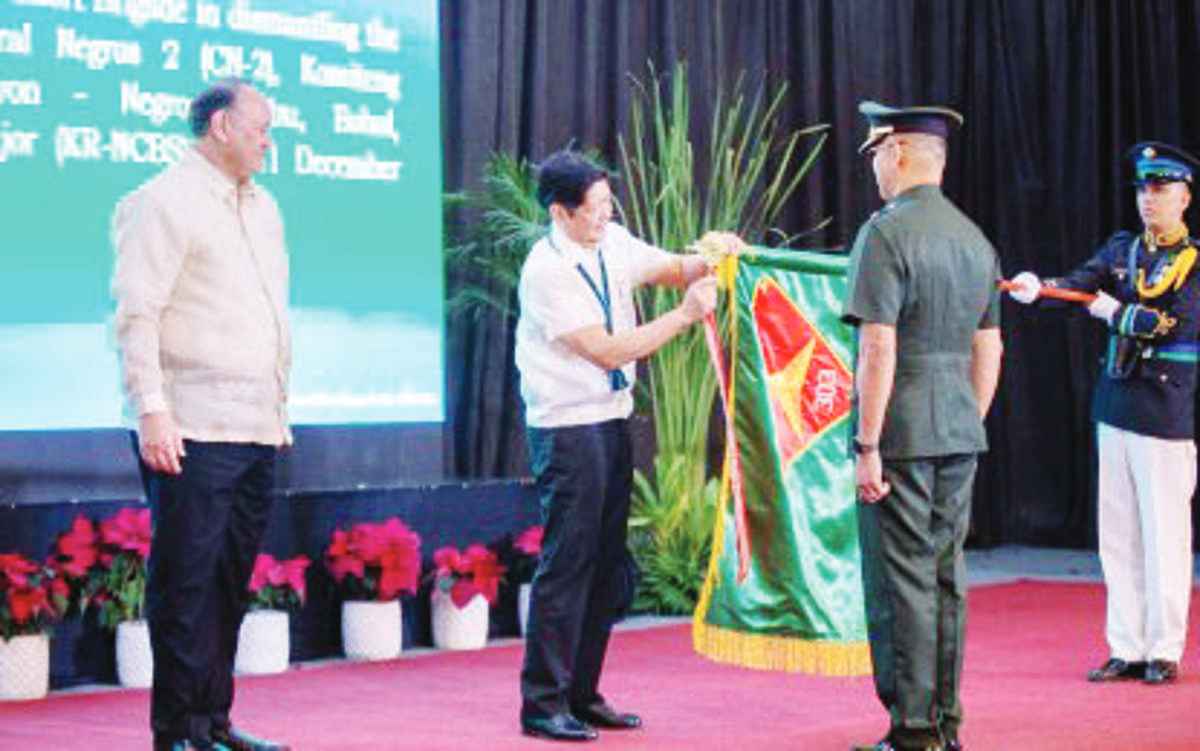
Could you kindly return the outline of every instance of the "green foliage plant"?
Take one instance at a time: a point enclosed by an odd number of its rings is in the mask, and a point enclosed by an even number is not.
[[[628,130],[618,138],[624,193],[620,207],[630,232],[662,248],[682,252],[708,230],[734,231],[751,244],[764,244],[770,234],[785,245],[794,238],[772,228],[814,163],[826,139],[827,125],[787,131],[778,125],[786,95],[786,83],[770,91],[764,82],[752,91],[741,75],[729,90],[718,89],[713,100],[704,172],[696,163],[686,65],[680,62],[669,77],[659,76],[652,66],[646,83],[635,78]],[[652,479],[637,473],[631,517],[631,546],[643,573],[638,606],[660,613],[686,614],[693,608],[707,562],[717,500],[717,481],[709,476],[705,458],[717,383],[700,326],[694,327],[669,342],[650,358],[643,402],[650,402],[657,448]],[[639,291],[638,302],[642,320],[654,319],[678,305],[682,291],[664,286]]]

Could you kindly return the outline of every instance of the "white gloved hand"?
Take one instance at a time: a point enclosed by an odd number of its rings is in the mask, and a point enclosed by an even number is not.
[[[1113,316],[1121,308],[1121,302],[1101,290],[1096,293],[1096,299],[1087,306],[1088,311],[1092,316],[1105,321],[1110,324]]]
[[[1042,285],[1040,279],[1033,272],[1025,271],[1013,276],[1012,283],[1017,286],[1009,291],[1010,297],[1021,304],[1032,304],[1039,296]]]

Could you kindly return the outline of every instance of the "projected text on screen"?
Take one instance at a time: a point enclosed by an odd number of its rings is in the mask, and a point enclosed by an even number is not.
[[[258,180],[274,194],[283,212],[291,266],[294,365],[288,411],[296,424],[442,420],[442,315],[443,295],[437,17],[437,0],[225,0],[0,0],[0,280],[0,430],[112,427],[122,424],[118,366],[110,328],[112,252],[108,226],[117,200],[190,149],[189,102],[204,86],[229,77],[247,80],[269,99],[273,112],[272,147]]]

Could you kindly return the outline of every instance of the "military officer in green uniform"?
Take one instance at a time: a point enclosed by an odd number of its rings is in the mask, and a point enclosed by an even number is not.
[[[866,101],[858,109],[869,120],[870,132],[859,153],[868,154],[884,206],[860,228],[852,250],[844,319],[858,326],[856,472],[866,608],[876,690],[891,719],[886,738],[862,749],[958,750],[962,710],[959,694],[966,609],[966,585],[963,553],[978,453],[987,449],[983,420],[998,383],[1002,348],[999,326],[999,262],[995,250],[976,225],[944,196],[941,189],[949,131],[963,122],[961,114],[943,107],[892,108]]]

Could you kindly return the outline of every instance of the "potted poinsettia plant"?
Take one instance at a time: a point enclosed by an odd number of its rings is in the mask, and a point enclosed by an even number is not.
[[[302,608],[306,595],[306,571],[311,561],[304,555],[280,561],[269,554],[261,553],[257,556],[248,587],[248,611],[241,625],[234,667],[240,673],[259,674],[279,673],[287,670],[290,655],[289,612]]]
[[[64,599],[62,606],[64,613],[76,610],[81,614],[87,607],[92,596],[98,591],[99,575],[97,568],[99,561],[98,533],[94,524],[89,518],[81,514],[76,516],[68,530],[60,535],[46,563],[54,570],[56,577],[62,581],[61,593]]]
[[[66,602],[66,586],[50,566],[37,563],[18,553],[0,554],[0,700],[20,700],[41,698],[47,694],[49,685],[49,648],[48,631],[63,611],[59,608]]]
[[[450,546],[441,548],[434,553],[433,587],[431,593],[431,609],[434,646],[444,649],[480,649],[487,643],[489,606],[496,603],[500,581],[505,570],[499,563],[495,553],[481,544],[472,544],[462,551]]]
[[[89,604],[98,609],[100,625],[116,632],[116,665],[119,684],[128,687],[150,687],[153,677],[153,665],[148,626],[144,616],[144,605],[147,570],[146,565],[151,543],[151,514],[148,508],[125,507],[98,523],[96,572]]]
[[[521,634],[525,634],[527,626],[531,591],[531,583],[539,561],[544,533],[544,529],[540,524],[528,528],[515,538],[513,545],[515,555],[514,564],[510,573],[511,581],[518,585],[518,616]]]
[[[348,658],[372,660],[389,659],[399,656],[402,646],[401,612],[400,595],[416,593],[420,574],[420,536],[395,516],[380,523],[359,523],[347,530],[335,529],[325,555],[325,564],[343,596],[342,615],[343,648]]]

